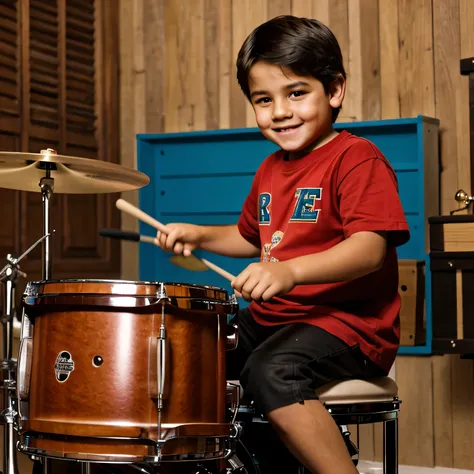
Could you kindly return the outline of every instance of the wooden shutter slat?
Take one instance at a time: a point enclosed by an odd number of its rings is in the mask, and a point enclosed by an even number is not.
[[[30,42],[31,51],[30,56],[31,58],[37,57],[37,54],[42,54],[46,56],[45,60],[51,61],[53,57],[56,65],[58,63],[57,52],[57,47],[53,45],[50,45],[34,40]]]
[[[92,22],[92,24],[87,20],[82,20],[69,16],[68,15],[66,25],[66,29],[74,29],[74,31],[78,31],[88,36],[93,37],[94,33],[94,26]]]
[[[15,31],[16,29],[17,13],[16,8],[16,4],[13,2],[11,6],[5,5],[5,1],[0,4],[0,16],[4,19],[8,19],[12,21],[15,26]]]
[[[53,16],[57,16],[57,6],[56,1],[54,1],[54,5],[50,0],[49,3],[44,1],[45,0],[30,0],[30,12],[37,11]]]
[[[30,111],[31,122],[34,123],[43,125],[49,128],[57,128],[58,124],[58,115],[57,110],[49,109],[51,108],[44,107],[38,104],[32,104]]]
[[[86,111],[88,115],[93,116],[95,115],[94,103],[89,101],[89,103],[71,100],[69,99],[67,102],[67,107],[73,109],[77,109]]]
[[[2,16],[0,16],[0,29],[2,37],[3,38],[4,38],[6,34],[11,35],[16,38],[16,19],[12,19]]]
[[[2,37],[2,39],[0,39],[0,47],[1,55],[4,56],[16,59],[17,55],[16,49],[16,45],[9,43],[4,42]]]
[[[53,14],[45,13],[39,10],[31,9],[30,12],[30,21],[34,23],[35,27],[33,28],[36,30],[44,28],[46,31],[50,31],[52,28],[56,28],[58,23],[57,14]]]
[[[74,18],[88,22],[90,22],[91,17],[92,17],[94,12],[73,6],[68,2],[67,7],[67,17],[70,18]]]
[[[74,70],[69,70],[68,68],[67,75],[67,81],[68,83],[70,79],[75,79],[81,81],[85,81],[87,84],[92,86],[94,84],[94,80],[91,76],[92,72],[94,71],[85,72]]]
[[[73,103],[79,102],[84,104],[88,104],[94,107],[94,96],[90,90],[81,91],[68,87],[66,92],[68,99]]]
[[[19,110],[18,112],[19,105],[18,101],[16,99],[14,100],[0,95],[0,115],[8,115],[14,117],[18,117],[19,115]]]
[[[71,73],[76,72],[80,74],[85,74],[89,77],[93,75],[94,71],[94,65],[92,64],[87,64],[79,63],[75,61],[71,60],[70,59],[67,63],[67,73]]]
[[[16,57],[7,56],[2,54],[2,52],[0,52],[0,69],[3,68],[13,70],[16,74],[17,68],[17,61]]]
[[[17,100],[18,96],[18,87],[16,83],[2,79],[0,79],[0,95],[7,97],[11,99]]]
[[[94,48],[93,44],[87,44],[83,42],[74,40],[72,39],[67,39],[66,45],[68,52],[73,51],[82,52],[80,53],[89,54],[91,58],[92,57],[94,56]]]
[[[82,81],[78,80],[73,77],[68,76],[66,81],[67,85],[67,91],[71,90],[72,91],[76,91],[80,93],[89,93],[91,92],[90,85]]]
[[[66,36],[68,42],[71,39],[81,43],[84,43],[93,46],[94,44],[94,40],[91,36],[83,34],[77,31],[71,29],[67,29]]]
[[[67,11],[72,8],[73,9],[79,9],[90,14],[92,17],[94,14],[94,1],[80,0],[68,0],[67,3]]]
[[[53,75],[47,74],[42,73],[35,70],[36,71],[31,71],[31,83],[36,85],[40,84],[44,86],[53,88],[57,88],[59,81],[58,77]]]
[[[47,44],[57,44],[57,38],[58,34],[57,31],[58,29],[57,24],[53,25],[43,22],[39,23],[36,23],[30,27],[30,38],[38,40]]]
[[[0,56],[0,80],[5,79],[16,83],[18,75],[17,70],[14,64],[7,64],[6,60]]]
[[[84,129],[81,127],[71,127],[71,129],[68,128],[67,135],[67,141],[68,147],[72,145],[76,147],[91,149],[95,151],[97,150],[97,144],[94,136],[92,135],[81,133]],[[77,128],[77,130],[74,129]]]
[[[89,53],[87,52],[80,52],[76,50],[76,51],[69,49],[67,55],[67,59],[80,64],[84,64],[90,66],[94,64],[91,64],[91,57]]]
[[[3,43],[8,44],[15,47],[15,52],[16,50],[17,37],[16,33],[8,30],[4,29],[0,26],[0,41]]]
[[[58,105],[58,97],[52,94],[50,95],[43,94],[39,94],[36,92],[32,91],[31,93],[31,97],[32,101],[36,104],[40,104],[45,107],[48,108],[55,108],[57,111]]]

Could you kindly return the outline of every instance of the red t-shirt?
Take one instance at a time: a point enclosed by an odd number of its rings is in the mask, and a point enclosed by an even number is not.
[[[321,327],[351,346],[358,344],[363,353],[385,370],[389,370],[395,358],[399,343],[399,321],[400,299],[398,292],[398,267],[396,247],[409,239],[408,226],[399,197],[395,173],[383,155],[371,142],[342,130],[334,139],[300,159],[285,161],[285,153],[281,149],[269,156],[258,169],[249,195],[244,203],[238,226],[241,236],[262,250],[261,261],[283,261],[329,249],[358,231],[388,231],[388,248],[383,266],[377,271],[352,281],[324,284],[298,285],[290,292],[266,302],[251,301],[249,308],[256,321],[263,325],[303,322]]]

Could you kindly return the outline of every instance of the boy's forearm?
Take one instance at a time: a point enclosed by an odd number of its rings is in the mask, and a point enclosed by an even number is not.
[[[325,251],[315,254],[299,257],[283,262],[288,265],[288,269],[293,273],[296,284],[308,284],[331,283],[351,280],[364,276],[377,270],[382,266],[386,251],[386,240],[385,235],[372,232],[361,232],[354,235]]]
[[[202,236],[199,247],[205,250],[218,254],[233,257],[240,257],[244,258],[257,257],[260,255],[260,249],[256,247],[242,237],[238,229],[237,225],[226,225],[222,226],[201,226]]]

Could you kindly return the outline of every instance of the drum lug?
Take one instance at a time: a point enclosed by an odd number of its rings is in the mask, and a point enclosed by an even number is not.
[[[162,283],[160,283],[160,285],[159,289],[156,294],[158,301],[159,302],[164,299],[169,301],[169,297],[167,296],[166,289],[165,285]]]

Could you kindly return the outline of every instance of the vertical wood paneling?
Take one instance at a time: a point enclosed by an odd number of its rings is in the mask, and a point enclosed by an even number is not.
[[[383,1],[379,2],[380,48],[381,104],[381,119],[400,118],[400,90],[399,67],[399,35],[398,12],[398,1],[387,2]]]
[[[219,6],[219,0],[204,0],[204,10],[206,13],[204,16],[204,37],[205,61],[205,129],[215,129],[219,128],[220,117],[219,116],[219,101],[220,97],[219,82],[219,46],[220,42],[215,40],[218,36]]]
[[[457,140],[456,133],[458,109],[461,105],[458,101],[462,96],[458,93],[462,87],[459,69],[460,47],[459,24],[460,24],[459,7],[458,2],[446,2],[442,0],[434,0],[433,5],[433,14],[435,73],[436,117],[441,120],[440,131],[441,147],[440,151],[441,161],[441,212],[447,214],[453,207],[453,196],[450,190],[458,188],[458,177]]]
[[[233,71],[232,65],[235,61],[232,52],[232,0],[220,0],[218,3],[218,33],[219,55],[219,81],[218,85],[219,91],[219,128],[230,128],[231,112],[231,94],[232,86],[236,81],[235,76],[231,75],[231,71]]]
[[[247,20],[246,22],[249,33],[255,28],[261,24],[269,19],[267,8],[267,0],[246,0],[246,6]],[[255,115],[252,107],[250,103],[246,100],[246,127],[256,127]]]
[[[402,117],[411,117],[418,114],[423,114],[431,117],[435,117],[434,82],[432,12],[431,0],[399,0],[399,27],[400,53],[400,108]]]
[[[164,131],[165,124],[164,101],[164,89],[165,71],[166,63],[164,43],[165,39],[164,14],[163,0],[143,0],[143,9],[141,16],[144,25],[142,34],[143,44],[144,69],[146,97],[145,108],[145,128],[137,131],[145,131],[149,133],[158,133]],[[138,69],[137,74],[142,74]]]
[[[469,95],[468,76],[461,76],[461,88],[456,99],[459,105],[457,118],[458,168],[459,177],[458,181],[459,187],[468,192],[472,192],[471,175],[470,144],[468,138],[470,133],[469,122],[469,104],[468,97]],[[474,30],[472,26],[474,23],[474,3],[470,0],[460,0],[460,24],[459,29],[461,50],[460,59],[465,58],[474,57]]]
[[[291,15],[292,5],[291,6],[292,0],[267,0],[267,15],[268,19],[274,18],[274,17],[282,15]]]
[[[205,76],[204,37],[204,25],[203,0],[184,3],[178,0],[168,0],[165,4],[165,25],[167,61],[165,84],[167,84],[167,101],[166,108],[168,112],[165,123],[165,131],[179,131],[202,130],[206,128]]]
[[[436,466],[453,467],[454,463],[453,456],[453,425],[452,402],[452,395],[451,391],[452,383],[451,356],[437,356],[432,359],[433,369],[433,408],[434,430],[434,458]]]
[[[345,109],[349,118],[353,117],[356,120],[380,119],[380,96],[381,92],[380,73],[380,61],[378,25],[378,0],[354,0],[348,2],[349,10],[349,65],[348,72],[349,76]]]
[[[240,2],[232,1],[232,61],[231,78],[232,78],[230,90],[231,94],[230,109],[231,107],[230,118],[230,124],[232,128],[246,127],[246,101],[236,80],[236,68],[235,64],[237,56],[242,44],[251,31],[247,24],[247,5],[245,0]],[[234,21],[237,17],[240,21]]]
[[[328,8],[328,25],[336,37],[342,51],[344,67],[347,75],[346,90],[346,97],[337,120],[340,122],[355,120],[350,115],[350,106],[352,99],[351,92],[354,84],[350,69],[349,56],[349,39],[348,0],[333,0],[331,4],[330,14]]]
[[[313,17],[312,4],[314,0],[292,0],[291,5],[291,14],[298,17],[305,17],[309,18]]]
[[[402,401],[399,423],[399,458],[400,464],[434,467],[434,460],[433,445],[434,441],[432,412],[433,408],[433,399],[432,392],[433,380],[430,358],[412,357],[398,357],[396,364],[397,382],[399,389],[399,397]]]
[[[329,26],[330,24],[330,12],[332,8],[332,4],[336,2],[328,0],[312,0],[312,12],[313,18],[315,18],[321,22]],[[331,9],[330,7],[331,4]]]
[[[458,357],[451,357],[452,367],[452,402],[453,432],[453,463],[455,468],[474,470],[474,456],[472,455],[474,434],[474,410],[473,406],[474,394],[474,373],[472,360],[463,360]]]
[[[131,168],[136,168],[136,150],[135,134],[136,128],[135,115],[144,114],[144,110],[138,108],[136,103],[135,82],[135,51],[141,44],[142,36],[136,37],[134,27],[137,22],[135,18],[139,1],[133,3],[124,1],[120,2],[120,82],[120,128],[122,132],[120,136],[121,158],[121,164]],[[123,279],[138,280],[138,252],[137,245],[133,242],[121,241],[121,275]],[[138,220],[122,212],[121,219],[121,228],[127,230],[138,231]],[[123,193],[123,198],[137,206],[138,193],[134,192]],[[144,21],[141,17],[140,22]]]

